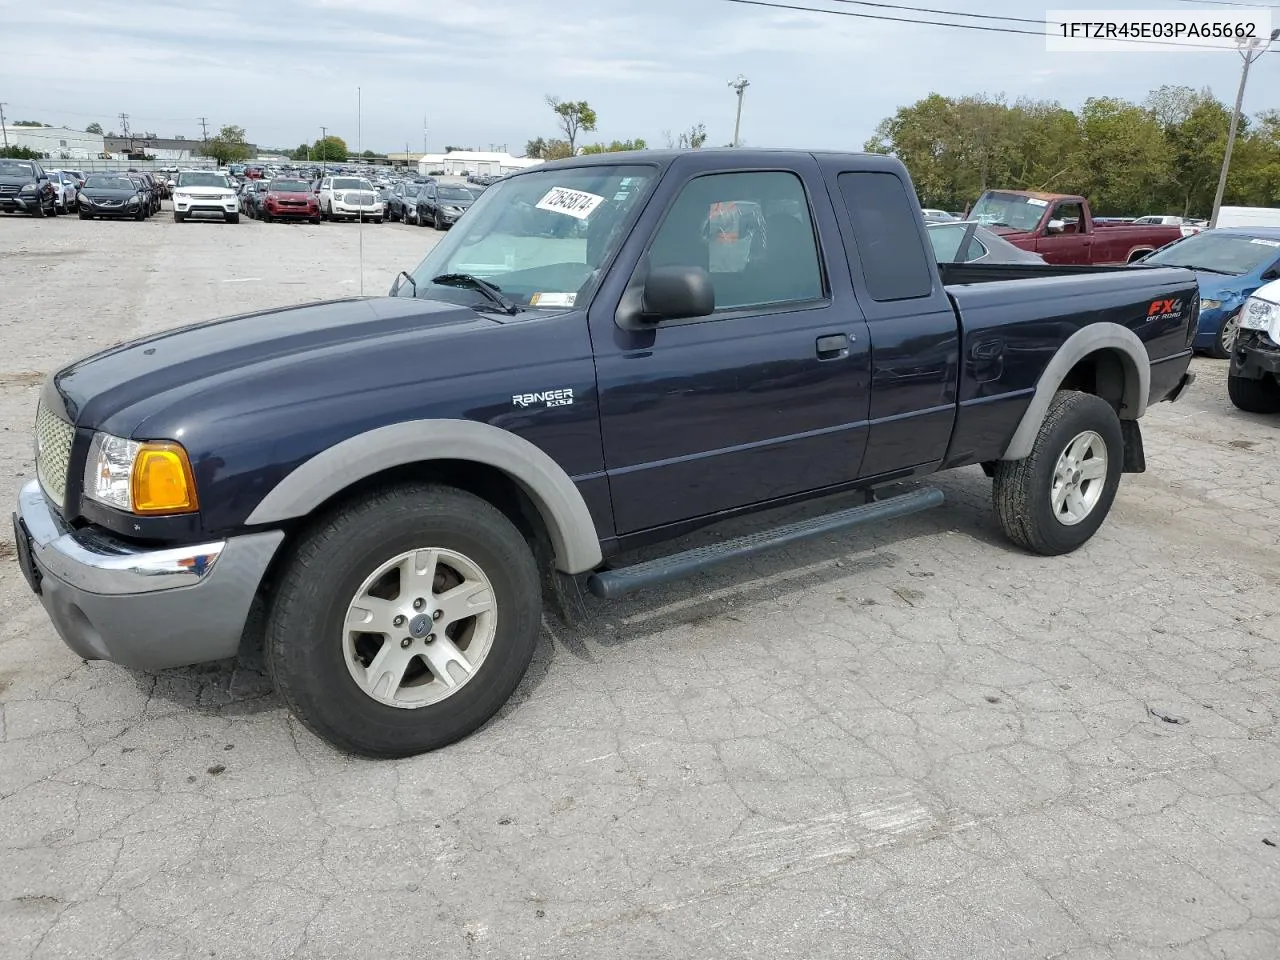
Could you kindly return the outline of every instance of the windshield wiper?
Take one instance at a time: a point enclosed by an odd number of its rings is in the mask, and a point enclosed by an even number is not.
[[[473,275],[464,273],[450,273],[438,275],[432,279],[432,283],[448,286],[465,287],[473,289],[479,292],[509,315],[514,315],[519,312],[519,307],[503,295],[500,288],[489,282]]]
[[[1213,268],[1188,264],[1168,263],[1151,264],[1151,265],[1179,268],[1222,275],[1233,276],[1239,275],[1229,271]]]

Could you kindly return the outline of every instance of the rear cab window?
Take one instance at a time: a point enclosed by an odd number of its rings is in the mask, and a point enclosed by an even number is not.
[[[839,173],[837,183],[848,215],[854,229],[854,240],[866,290],[876,302],[891,302],[929,297],[933,294],[935,278],[932,251],[926,252],[918,225],[919,216],[902,180],[891,172],[864,171]]]

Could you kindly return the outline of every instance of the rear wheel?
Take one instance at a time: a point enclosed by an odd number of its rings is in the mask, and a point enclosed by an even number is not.
[[[390,488],[336,510],[303,535],[277,584],[266,631],[266,661],[278,691],[297,717],[315,733],[340,748],[373,757],[407,756],[447,745],[473,732],[497,712],[521,681],[537,644],[541,619],[541,589],[535,560],[526,540],[505,515],[484,500],[450,487],[417,484]]]
[[[1108,403],[1095,395],[1061,390],[1053,397],[1029,457],[1016,461],[999,461],[994,471],[993,497],[996,516],[1006,536],[1021,547],[1044,556],[1070,553],[1089,540],[1105,520],[1118,489],[1123,465],[1123,441],[1119,418]]]
[[[1263,414],[1280,413],[1280,385],[1274,377],[1266,377],[1255,379],[1228,375],[1228,394],[1234,406],[1246,412]]]

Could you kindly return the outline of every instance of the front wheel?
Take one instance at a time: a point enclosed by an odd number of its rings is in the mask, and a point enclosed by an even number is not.
[[[1246,412],[1265,414],[1280,413],[1280,383],[1273,377],[1265,377],[1257,379],[1228,375],[1228,394],[1234,406]]]
[[[1069,553],[1087,542],[1104,522],[1118,489],[1123,465],[1123,437],[1117,414],[1107,402],[1094,395],[1071,391],[1059,391],[1052,400],[1028,458],[1016,461],[999,461],[995,469],[993,495],[996,517],[1006,536],[1020,547],[1047,556]]]
[[[1239,310],[1224,319],[1210,350],[1210,355],[1217,359],[1226,359],[1230,358],[1240,331],[1240,321]]]
[[[438,210],[433,217],[433,226],[435,230],[440,231],[444,229]]]
[[[538,570],[529,544],[507,517],[488,502],[461,490],[437,485],[413,484],[389,488],[335,510],[302,535],[278,579],[266,629],[266,660],[276,688],[295,715],[317,735],[340,748],[371,757],[403,757],[435,749],[464,738],[492,717],[516,689],[530,661],[539,636],[542,603]]]
[[[175,223],[183,223],[186,219],[186,215],[182,213],[175,210],[173,217]]]
[[[237,224],[240,218],[238,213],[234,214],[229,214],[225,216],[225,221],[230,224]]]

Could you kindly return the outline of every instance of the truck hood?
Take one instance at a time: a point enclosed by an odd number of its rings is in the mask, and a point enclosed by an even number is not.
[[[381,353],[391,357],[409,344],[450,331],[492,327],[500,321],[460,305],[428,300],[381,297],[353,298],[252,313],[190,325],[113,347],[78,361],[55,374],[45,392],[55,390],[71,422],[129,437],[151,414],[178,404],[200,401],[200,396],[226,397],[247,386],[298,375],[310,365],[329,370],[344,355],[359,351],[366,365]]]

